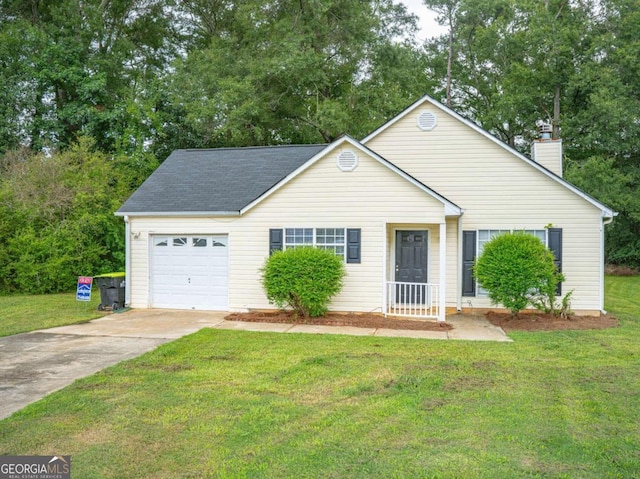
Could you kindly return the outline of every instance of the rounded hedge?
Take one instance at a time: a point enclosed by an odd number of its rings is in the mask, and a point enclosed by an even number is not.
[[[553,255],[538,237],[522,232],[503,234],[492,239],[485,246],[474,267],[474,274],[481,286],[486,289],[493,304],[501,304],[515,314],[529,305],[533,293],[543,290],[547,291],[552,283],[554,288],[557,280]]]
[[[269,302],[280,308],[291,307],[297,315],[304,317],[314,317],[321,316],[327,312],[330,299],[341,291],[346,272],[342,259],[336,256],[332,251],[308,247],[301,247],[276,252],[270,256],[261,270],[262,274],[262,282]]]

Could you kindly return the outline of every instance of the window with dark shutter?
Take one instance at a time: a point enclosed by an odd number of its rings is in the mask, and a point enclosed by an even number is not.
[[[361,229],[331,228],[287,228],[283,229],[269,229],[269,255],[273,254],[273,252],[303,246],[314,247],[333,252],[338,257],[347,263],[361,263]]]
[[[548,228],[548,246],[549,250],[553,253],[554,257],[554,262],[556,266],[558,272],[562,272],[562,228]],[[556,293],[557,297],[562,295],[562,284],[558,283]]]
[[[347,252],[346,263],[361,263],[361,229],[347,229]]]
[[[269,229],[269,255],[273,254],[275,251],[279,251],[283,250],[283,229]]]
[[[473,267],[476,256],[476,231],[463,231],[463,252],[462,275],[462,296],[476,296],[476,283],[473,274]]]

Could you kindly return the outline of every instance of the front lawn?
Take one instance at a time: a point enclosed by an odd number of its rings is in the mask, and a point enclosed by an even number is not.
[[[74,478],[214,478],[418,477],[447,478],[631,478],[640,476],[640,306],[637,302],[640,278],[607,278],[608,308],[620,312],[621,327],[608,330],[512,333],[515,343],[413,340],[388,338],[240,332],[208,329],[165,345],[155,351],[79,381],[0,422],[0,454],[71,454]]]
[[[106,313],[96,311],[100,300],[100,291],[94,288],[90,302],[76,301],[75,293],[44,295],[20,295],[0,296],[0,337],[36,330],[85,322],[102,316]]]

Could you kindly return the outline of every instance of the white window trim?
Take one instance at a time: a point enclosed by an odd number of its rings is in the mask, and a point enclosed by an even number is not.
[[[297,246],[308,246],[316,248],[329,249],[333,247],[341,246],[343,250],[342,255],[336,254],[337,257],[341,257],[346,264],[347,246],[347,240],[346,236],[347,232],[347,227],[342,227],[283,227],[283,250],[294,248]],[[325,229],[342,230],[343,243],[317,243],[317,229]],[[308,230],[312,230],[312,243],[287,243],[287,230],[297,230],[295,229]]]

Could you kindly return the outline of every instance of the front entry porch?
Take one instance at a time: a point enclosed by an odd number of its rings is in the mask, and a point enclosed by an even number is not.
[[[407,225],[387,225],[384,292],[383,314],[391,316],[396,316],[434,319],[445,321],[446,242],[446,223],[439,224]]]
[[[392,281],[387,281],[387,287],[385,315],[408,317],[429,318],[433,318],[440,319],[439,285],[427,283],[416,283]]]

